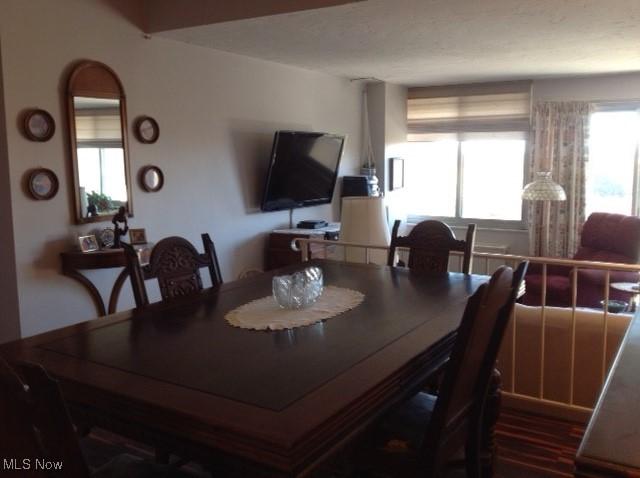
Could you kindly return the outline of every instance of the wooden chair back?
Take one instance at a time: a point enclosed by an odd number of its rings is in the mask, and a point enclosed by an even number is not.
[[[477,450],[480,437],[482,415],[490,381],[501,342],[513,309],[528,263],[523,261],[514,272],[508,267],[501,267],[493,274],[489,283],[482,285],[469,299],[463,315],[454,347],[447,365],[433,414],[424,436],[423,451],[433,469],[438,469],[441,464],[437,461],[443,456],[451,456],[462,444],[476,443],[471,447]]]
[[[40,365],[21,363],[19,370],[22,378],[10,367],[4,359],[0,358],[0,421],[3,429],[0,435],[0,451],[5,460],[16,459],[16,466],[21,466],[20,476],[29,477],[42,477],[61,476],[73,478],[89,478],[89,470],[84,460],[74,428],[57,382],[51,378]],[[62,464],[62,472],[46,471],[36,465],[35,458]],[[26,470],[27,462],[30,466]]]
[[[387,262],[389,266],[394,266],[397,247],[405,247],[409,249],[408,267],[412,270],[423,272],[444,272],[448,271],[449,255],[451,251],[458,251],[463,252],[462,272],[466,274],[470,273],[472,264],[472,255],[475,242],[476,225],[470,223],[468,227],[465,240],[457,240],[451,228],[443,222],[435,220],[427,220],[416,224],[407,236],[398,236],[398,232],[401,222],[396,220],[393,227],[390,247]]]
[[[157,279],[163,301],[170,300],[196,293],[202,290],[203,286],[200,269],[205,267],[209,269],[212,285],[216,286],[222,283],[222,278],[218,261],[213,242],[208,234],[204,233],[202,239],[205,253],[200,254],[189,241],[181,237],[174,236],[163,239],[156,244],[152,250],[148,264],[141,267],[137,253],[131,245],[123,243],[127,260],[127,265],[137,308],[144,307],[150,305],[144,282],[151,279]]]

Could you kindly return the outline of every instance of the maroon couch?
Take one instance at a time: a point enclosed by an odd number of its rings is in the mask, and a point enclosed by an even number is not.
[[[578,260],[623,263],[640,263],[640,217],[603,213],[592,213],[583,226],[580,246],[573,259]],[[578,269],[577,288],[577,307],[602,308],[600,303],[604,298],[605,270]],[[548,265],[547,272],[546,306],[571,307],[571,267]],[[542,269],[541,264],[530,264],[529,270],[526,276],[526,294],[522,299],[522,303],[535,306],[541,305]],[[639,276],[636,272],[611,271],[610,282],[638,282]],[[609,298],[629,302],[632,295],[610,288]]]

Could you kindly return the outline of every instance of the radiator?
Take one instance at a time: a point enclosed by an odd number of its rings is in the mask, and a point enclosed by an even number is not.
[[[474,248],[474,252],[479,252],[497,254],[505,254],[505,255],[509,253],[509,245],[481,244],[476,244]]]
[[[481,274],[492,274],[499,266],[504,264],[504,259],[492,259],[484,257],[474,257],[472,264],[472,273]],[[509,253],[509,245],[491,244],[476,244],[474,247],[474,253],[480,253],[501,254],[505,255]],[[460,272],[462,265],[462,253],[451,254],[449,262],[449,270],[451,271]]]

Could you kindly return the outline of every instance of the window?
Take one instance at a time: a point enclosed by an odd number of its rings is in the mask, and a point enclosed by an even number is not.
[[[457,165],[458,143],[454,141],[443,141],[439,142],[422,142],[409,144],[408,156],[405,162],[405,184],[407,199],[410,206],[409,213],[413,215],[422,215],[452,217],[456,215],[456,194],[458,170]]]
[[[410,216],[433,216],[469,220],[522,221],[522,207],[521,192],[523,185],[525,150],[525,140],[512,139],[475,139],[464,141],[449,141],[415,142],[409,144],[408,155],[405,165],[405,182],[407,193],[407,201]]]
[[[409,88],[407,108],[408,146],[405,164],[405,205],[410,217],[418,221],[421,216],[441,217],[452,223],[474,222],[491,226],[523,227],[521,194],[525,165],[526,138],[529,128],[531,81],[510,82]]]
[[[586,216],[593,212],[604,212],[626,214],[637,214],[636,188],[637,178],[637,152],[640,133],[640,120],[637,110],[621,111],[600,111],[592,114],[590,120],[589,155],[586,170],[586,188],[585,192],[586,210]]]
[[[81,147],[78,148],[78,166],[79,182],[88,194],[93,192],[105,195],[116,201],[127,202],[127,196],[123,152],[123,148],[101,147]]]

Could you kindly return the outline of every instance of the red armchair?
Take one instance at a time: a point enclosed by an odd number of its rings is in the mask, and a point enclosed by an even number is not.
[[[600,213],[592,213],[583,226],[580,246],[573,259],[578,260],[623,263],[638,263],[640,259],[640,218],[618,214]],[[600,308],[604,295],[605,271],[590,269],[578,269],[577,288],[577,307]],[[548,265],[547,270],[546,306],[571,307],[571,267]],[[526,293],[522,300],[524,304],[538,306],[542,303],[541,293],[542,285],[542,266],[538,264],[530,264],[529,271],[526,276]],[[610,282],[637,282],[640,276],[635,272],[613,271],[610,274]],[[623,300],[629,302],[631,295],[621,291],[610,289],[609,299]]]

